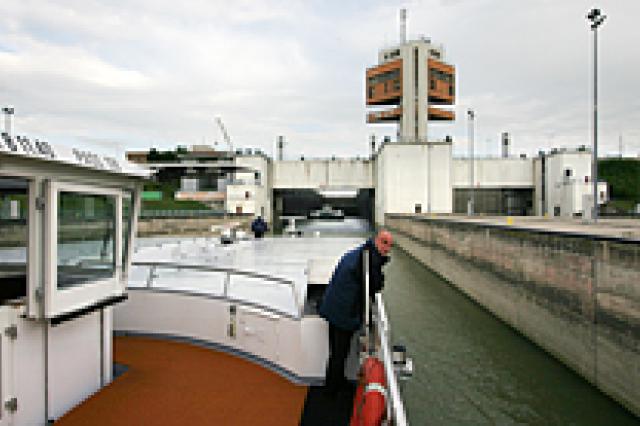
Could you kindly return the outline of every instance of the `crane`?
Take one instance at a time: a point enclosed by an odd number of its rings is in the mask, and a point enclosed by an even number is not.
[[[215,119],[217,124],[221,131],[225,141],[226,142],[231,153],[233,154],[233,147],[232,142],[221,119],[218,115]]]

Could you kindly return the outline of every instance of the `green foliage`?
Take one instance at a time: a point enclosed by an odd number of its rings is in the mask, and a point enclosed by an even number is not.
[[[611,200],[607,203],[608,207],[609,207],[615,211],[620,212],[629,212],[635,209],[635,207],[636,203],[634,201],[630,200]]]
[[[210,208],[207,205],[201,202],[196,201],[176,200],[174,198],[174,193],[179,190],[176,183],[171,183],[149,182],[144,184],[144,191],[161,191],[163,194],[162,200],[143,200],[142,207],[145,210],[206,210]]]
[[[144,186],[144,191],[159,191],[163,193],[162,197],[164,201],[165,200],[172,201],[174,198],[174,193],[179,190],[177,183],[173,182],[147,182]]]
[[[607,182],[609,186],[610,196],[612,203],[621,209],[626,211],[632,208],[638,203],[640,203],[640,161],[633,159],[628,159],[620,158],[618,159],[602,159],[598,161],[598,173],[599,179]]]
[[[151,148],[147,156],[147,161],[152,163],[157,162],[175,162],[179,160],[177,152],[181,147],[177,147],[179,148],[175,151],[170,150],[166,151],[159,151],[155,148]]]

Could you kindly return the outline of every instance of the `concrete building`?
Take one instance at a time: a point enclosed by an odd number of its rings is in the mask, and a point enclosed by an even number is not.
[[[416,40],[406,41],[406,13],[402,9],[399,45],[381,49],[378,55],[378,64],[366,70],[366,107],[377,109],[367,114],[367,123],[397,123],[397,143],[384,143],[374,156],[375,204],[375,223],[384,223],[384,214],[417,212],[434,213],[452,213],[451,170],[452,141],[435,142],[428,138],[429,123],[435,121],[452,122],[455,118],[454,112],[446,107],[452,107],[455,102],[455,67],[445,62],[444,48],[440,45],[433,44],[430,39],[423,37]]]
[[[236,170],[233,174],[233,179],[228,182],[226,186],[226,193],[225,212],[240,213],[255,215],[260,215],[268,221],[272,220],[272,201],[273,182],[272,178],[273,170],[271,159],[259,151],[252,150],[241,155],[236,155],[235,160]]]
[[[503,215],[574,216],[590,217],[592,187],[591,174],[591,153],[584,147],[572,150],[556,149],[533,158],[517,157],[469,159],[452,157],[452,141],[436,142],[384,142],[370,159],[326,159],[274,161],[258,150],[240,150],[234,155],[221,154],[195,162],[187,155],[174,162],[142,162],[144,166],[156,172],[156,179],[162,182],[173,182],[179,188],[174,194],[175,200],[199,200],[227,213],[256,215],[261,214],[268,222],[277,223],[281,216],[304,216],[326,204],[342,210],[349,216],[359,216],[383,226],[385,214],[406,213],[465,214],[469,192],[473,189],[477,214]],[[600,182],[598,203],[603,204],[609,199],[606,182]],[[472,166],[474,182],[470,181]]]
[[[394,122],[398,123],[398,140],[402,142],[428,142],[428,121],[453,121],[456,115],[452,110],[440,107],[453,106],[455,102],[455,67],[444,62],[444,50],[442,46],[432,44],[430,39],[422,38],[418,40],[402,42],[397,46],[380,50],[377,65],[366,70],[366,103],[368,107],[378,108],[367,115],[367,123],[383,123]]]
[[[278,139],[278,160],[274,161],[256,150],[239,150],[232,154],[201,147],[180,154],[177,162],[170,164],[153,164],[146,160],[146,166],[157,169],[160,181],[168,175],[163,169],[177,168],[182,186],[175,199],[209,200],[228,213],[260,214],[278,226],[280,216],[306,216],[313,210],[327,204],[344,211],[346,215],[363,217],[378,225],[384,225],[386,214],[405,213],[467,213],[467,201],[473,193],[476,214],[511,215],[589,216],[591,207],[591,153],[584,148],[573,150],[554,150],[535,158],[509,157],[510,134],[504,132],[501,137],[502,158],[468,159],[452,157],[453,140],[436,141],[428,137],[430,122],[452,122],[456,116],[449,108],[455,104],[455,67],[445,61],[444,48],[423,37],[407,42],[405,31],[406,14],[401,11],[400,44],[379,50],[378,64],[366,70],[366,106],[373,110],[367,114],[367,123],[397,123],[397,141],[386,140],[376,149],[372,139],[371,159],[323,159],[282,161],[283,136]],[[601,182],[598,203],[607,201],[606,184]],[[129,157],[140,162],[140,154]]]
[[[592,192],[591,167],[591,153],[585,146],[575,149],[554,149],[549,152],[541,152],[536,158],[514,157],[474,159],[473,163],[475,183],[470,182],[471,162],[469,158],[453,159],[453,172],[454,213],[466,213],[470,188],[473,188],[477,213],[497,215],[503,214],[515,215],[562,216],[590,216]],[[608,199],[608,191],[606,182],[599,182],[599,205],[604,204]]]
[[[591,164],[592,152],[583,146],[575,150],[556,149],[548,153],[541,153],[536,160],[535,167],[536,197],[536,212],[540,215],[572,217],[577,214],[590,215],[593,203],[593,182],[591,176]],[[598,204],[604,204],[608,199],[608,191],[606,182],[598,182]]]
[[[137,151],[127,153],[127,160],[141,164],[154,172],[156,181],[176,187],[173,198],[180,201],[198,201],[206,204],[213,209],[235,214],[263,215],[267,220],[271,220],[271,206],[272,174],[271,159],[257,149],[238,150],[234,153],[216,150],[211,147],[199,145],[188,148],[152,155],[151,151],[146,153]]]
[[[452,213],[451,168],[452,142],[410,143],[384,143],[374,158],[375,182],[375,223],[384,224],[384,215],[388,213]]]
[[[502,214],[515,215],[531,215],[535,213],[533,203],[533,194],[535,189],[534,172],[534,160],[529,158],[508,157],[504,158],[490,158],[476,159],[472,162],[469,158],[457,158],[452,160],[452,188],[454,200],[453,207],[453,213],[467,214],[467,203],[472,189],[474,193],[475,213],[498,215]],[[474,183],[471,182],[471,167],[473,167]]]

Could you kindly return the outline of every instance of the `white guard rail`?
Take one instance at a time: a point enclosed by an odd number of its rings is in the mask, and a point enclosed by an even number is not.
[[[400,426],[404,426],[408,425],[403,401],[401,395],[393,360],[392,352],[390,348],[390,332],[389,323],[381,293],[376,293],[376,307],[375,324],[377,329],[379,342],[379,356],[382,360],[384,366],[388,389],[387,408],[387,414],[393,425]]]
[[[232,275],[261,279],[274,285],[281,285],[288,286],[291,290],[296,312],[298,318],[302,318],[302,312],[303,308],[299,299],[294,281],[249,271],[245,271],[232,268],[214,267],[203,265],[166,262],[134,262],[131,266],[140,267],[148,267],[148,273],[146,281],[146,285],[140,288],[154,288],[154,281],[161,276],[157,272],[163,269],[173,269],[190,270],[202,272],[221,272],[226,274],[223,285],[223,293],[218,297],[234,302],[243,302],[270,311],[275,311],[286,316],[291,316],[291,314],[284,312],[280,312],[278,309],[263,303],[250,300],[240,300],[233,298],[229,295],[229,288]]]

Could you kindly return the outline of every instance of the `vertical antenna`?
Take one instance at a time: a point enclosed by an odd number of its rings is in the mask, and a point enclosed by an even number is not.
[[[376,143],[376,139],[375,134],[372,134],[371,137],[370,142],[371,152],[371,156],[372,158],[375,154]]]
[[[509,158],[510,136],[508,132],[503,132],[502,135],[502,158]]]
[[[5,115],[5,128],[4,133],[6,133],[9,138],[13,138],[13,128],[12,117],[14,113],[14,108],[12,107],[5,107],[1,109],[3,110],[2,111]]]
[[[623,156],[623,137],[621,133],[619,136],[619,155],[621,159]]]
[[[277,143],[277,160],[279,161],[283,161],[284,138],[284,137],[285,136],[278,136]]]
[[[400,43],[401,45],[406,43],[406,9],[402,8],[400,11]]]

